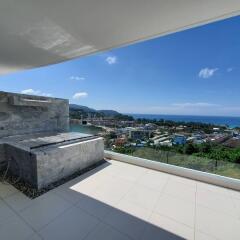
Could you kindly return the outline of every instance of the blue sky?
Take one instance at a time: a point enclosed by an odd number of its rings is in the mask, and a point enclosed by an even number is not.
[[[211,115],[240,116],[240,29],[240,16],[184,31],[106,52],[85,57],[58,64],[1,76],[0,81],[0,90],[58,97],[67,98],[73,103],[84,105],[98,109],[113,109],[125,113],[177,114],[182,115]]]

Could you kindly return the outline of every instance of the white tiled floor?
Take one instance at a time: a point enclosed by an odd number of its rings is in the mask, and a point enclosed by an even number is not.
[[[113,240],[178,239],[215,240],[240,240],[240,193],[230,190],[148,169],[115,161],[109,161],[103,165],[35,199],[31,200],[11,186],[0,182],[0,240],[37,240],[44,239],[59,240],[63,239],[72,240],[98,240]]]

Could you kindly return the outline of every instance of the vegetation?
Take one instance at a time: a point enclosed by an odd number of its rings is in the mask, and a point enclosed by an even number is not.
[[[134,148],[128,147],[126,148],[118,148],[116,149],[118,152],[138,157],[170,164],[178,166],[192,169],[216,174],[240,179],[240,164],[227,161],[221,160],[210,159],[205,157],[200,157],[193,155],[179,154],[181,153],[163,150],[146,147],[142,148]]]
[[[127,121],[133,121],[134,119],[132,116],[120,114],[118,114],[114,116],[115,121],[116,120]]]
[[[226,161],[234,163],[239,163],[240,165],[240,148],[230,148],[217,144],[206,143],[194,145],[196,144],[194,144],[189,143],[185,145],[177,145],[170,147],[166,146],[152,147],[150,147],[158,151],[163,151],[176,153],[188,155],[192,155],[198,157],[212,159],[217,160]],[[130,147],[124,147],[127,149]]]
[[[171,147],[165,146],[153,147],[149,147],[136,148],[131,146],[127,147],[119,147],[114,150],[120,153],[131,155],[138,157],[145,158],[150,160],[162,162],[174,165],[193,169],[201,171],[213,173],[221,175],[240,179],[240,148],[232,149],[215,144],[205,143],[203,144],[195,145],[193,144],[179,145]]]
[[[171,151],[177,153],[196,156],[199,157],[217,160],[221,160],[228,161],[234,163],[240,163],[240,148],[234,148],[234,149],[223,146],[219,144],[206,143],[200,144],[195,144],[189,143],[185,145],[178,145],[170,147],[159,147],[160,150]]]
[[[135,149],[134,147],[117,147],[113,150],[116,152],[124,154],[132,155],[134,153]]]

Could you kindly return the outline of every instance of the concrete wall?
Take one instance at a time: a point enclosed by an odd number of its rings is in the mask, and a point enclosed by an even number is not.
[[[15,137],[6,138],[10,141],[0,144],[0,148],[2,145],[2,154],[9,164],[9,171],[14,175],[36,188],[40,189],[52,183],[68,176],[76,172],[76,171],[84,169],[104,159],[104,142],[102,137],[83,136],[81,136],[86,134],[74,133],[59,133],[58,135],[39,138],[37,136],[41,134],[32,134],[37,135],[35,139],[30,138],[33,135],[28,135],[30,139],[21,136],[16,138],[19,140],[13,141]],[[34,143],[41,146],[31,149],[30,147],[35,145]],[[50,144],[56,142],[56,144],[43,146],[40,144]],[[81,139],[76,137],[84,137]],[[58,142],[60,139],[63,141]]]
[[[0,92],[0,165],[5,161],[9,163],[9,171],[14,175],[18,176],[26,182],[39,189],[70,175],[77,171],[88,167],[104,159],[104,145],[103,138],[98,138],[83,134],[77,133],[65,133],[69,128],[69,105],[68,100],[19,94]]]
[[[0,92],[0,138],[19,134],[27,134],[36,132],[59,131],[67,131],[69,127],[69,105],[68,100],[46,97],[34,96],[19,94],[4,92]]]
[[[6,159],[5,154],[5,144],[0,142],[0,171],[2,168],[3,167],[5,166],[3,164]]]
[[[9,162],[9,171],[14,175],[21,178],[22,179],[26,182],[33,185],[33,186],[37,186],[37,182],[36,165],[37,165],[36,160],[36,156],[31,154],[30,152],[16,146],[14,146],[9,144],[5,144],[5,149],[6,157]]]
[[[67,177],[75,172],[86,168],[104,159],[104,143],[103,138],[97,138],[93,139],[80,142],[75,142],[68,144],[64,143],[59,145],[44,147],[30,151],[20,147],[21,146],[14,146],[10,144],[5,144],[5,149],[6,155],[10,164],[9,170],[13,175],[18,176],[23,180],[31,185],[36,188],[40,189],[50,184],[63,178]]]
[[[103,138],[99,138],[91,140],[69,144],[58,147],[49,148],[45,150],[41,149],[41,150],[35,152],[36,156],[37,170],[37,186],[39,189],[61,179],[70,175],[79,170],[85,169],[86,168],[104,159],[104,143]]]

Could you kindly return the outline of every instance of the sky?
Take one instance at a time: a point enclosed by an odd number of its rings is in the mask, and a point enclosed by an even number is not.
[[[73,103],[99,109],[112,109],[124,113],[164,114],[187,115],[240,116],[240,16],[187,30],[109,51],[83,57],[62,63],[0,76],[0,90],[21,93],[66,98]]]

